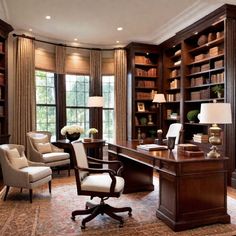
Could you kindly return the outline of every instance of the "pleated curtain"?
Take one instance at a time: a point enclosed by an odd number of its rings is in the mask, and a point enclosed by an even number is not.
[[[56,73],[59,74],[66,74],[65,71],[66,54],[66,47],[62,46],[56,46]]]
[[[116,136],[115,134],[116,141],[125,140],[127,139],[127,100],[126,102],[127,97],[126,93],[127,89],[127,60],[126,51],[123,49],[117,49],[114,54],[115,76],[115,124]]]
[[[15,75],[13,85],[13,97],[13,121],[11,137],[12,143],[20,144],[26,146],[26,133],[30,131],[35,130],[36,122],[36,110],[35,75],[35,44],[34,40],[25,38],[17,38],[16,45],[15,50],[16,48],[15,71]]]

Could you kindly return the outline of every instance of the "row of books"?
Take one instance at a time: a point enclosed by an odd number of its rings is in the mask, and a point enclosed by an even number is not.
[[[139,87],[155,87],[155,81],[147,80],[139,80],[136,82],[136,86]]]
[[[195,91],[190,93],[190,96],[191,100],[196,100],[205,99],[209,99],[210,97],[210,88],[206,88],[208,89],[203,89],[199,91]]]
[[[153,63],[150,58],[143,56],[135,56],[135,63],[138,64],[153,64]]]
[[[224,72],[220,73],[211,75],[211,83],[223,83],[224,81]]]
[[[180,96],[181,98],[180,93],[176,93],[174,94],[166,94],[166,98],[167,102],[180,101]]]
[[[174,79],[174,80],[170,82],[170,89],[175,89],[180,87],[180,81],[178,79]]]
[[[144,70],[139,68],[135,68],[135,75],[138,76],[148,76],[153,77],[157,76],[157,69],[155,68],[151,68],[148,70]]]
[[[136,95],[136,99],[153,99],[153,94],[149,92],[148,93],[146,92],[137,92]]]
[[[179,69],[175,69],[171,71],[170,74],[170,78],[174,78],[180,75],[180,70]]]
[[[3,42],[0,42],[0,52],[3,52],[4,50],[3,46]]]

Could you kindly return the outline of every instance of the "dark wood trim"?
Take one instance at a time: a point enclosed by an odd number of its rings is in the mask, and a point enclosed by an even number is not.
[[[66,124],[66,89],[65,78],[65,74],[54,74],[55,76],[56,94],[56,116],[57,117],[56,124],[56,137],[60,139],[64,137],[61,135],[60,131]]]

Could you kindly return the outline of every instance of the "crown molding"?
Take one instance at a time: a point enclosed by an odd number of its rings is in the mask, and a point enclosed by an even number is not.
[[[154,44],[159,44],[175,35],[176,33],[190,25],[213,11],[224,4],[224,3],[216,1],[208,0],[204,1],[200,0],[197,0],[191,7],[187,8],[182,12],[181,13],[165,23],[165,24],[151,35],[149,37],[153,39],[150,42]]]

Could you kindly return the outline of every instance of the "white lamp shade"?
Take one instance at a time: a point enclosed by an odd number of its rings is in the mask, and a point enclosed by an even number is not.
[[[159,103],[165,103],[166,101],[164,94],[156,94],[155,93],[154,98],[152,102]]]
[[[104,98],[100,96],[91,96],[93,97],[89,97],[88,100],[88,107],[103,107],[104,105]]]
[[[228,124],[232,123],[232,121],[231,108],[230,103],[203,103],[202,105],[201,103],[200,116],[200,123],[213,124]]]

